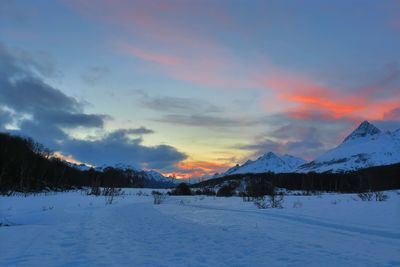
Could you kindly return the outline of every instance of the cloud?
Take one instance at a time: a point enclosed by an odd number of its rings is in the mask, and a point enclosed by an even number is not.
[[[131,140],[129,139],[133,136],[135,137],[143,135],[150,134],[154,133],[154,131],[150,129],[143,127],[139,127],[141,128],[127,129],[120,129],[116,130],[111,133],[108,134],[107,139],[112,140]]]
[[[176,169],[172,171],[168,172],[163,172],[164,175],[169,176],[173,176],[177,178],[184,179],[195,177],[209,176],[216,173],[220,173],[227,170],[232,165],[225,163],[220,163],[204,161],[199,161],[185,160],[175,164]]]
[[[176,65],[182,63],[180,59],[176,57],[152,52],[143,50],[136,47],[130,46],[128,44],[122,43],[120,45],[120,49],[126,53],[133,56],[143,60],[145,61],[149,61],[157,63],[163,65]]]
[[[150,75],[156,75],[160,73],[176,80],[190,82],[204,86],[221,87],[228,87],[232,89],[255,87],[259,87],[261,85],[254,82],[251,78],[249,71],[245,66],[245,64],[236,58],[224,47],[215,45],[212,49],[209,45],[205,48],[199,47],[199,50],[195,50],[194,47],[186,47],[181,49],[171,48],[168,53],[159,52],[161,49],[144,50],[126,43],[119,42],[116,46],[117,51],[148,63]],[[172,50],[178,50],[175,52],[169,52]]]
[[[400,108],[396,108],[384,113],[384,120],[393,121],[400,121]]]
[[[281,154],[288,154],[305,158],[306,159],[311,159],[325,151],[326,151],[326,148],[322,142],[316,140],[308,139],[301,140],[297,141],[277,141],[266,138],[262,140],[257,140],[257,143],[235,145],[234,148],[239,149],[252,151],[252,154],[250,156],[255,158],[266,153],[270,151]]]
[[[92,86],[97,84],[101,81],[106,77],[111,74],[111,72],[108,68],[102,67],[92,67],[81,74],[81,79],[86,83],[89,85],[93,85]]]
[[[36,73],[46,74],[48,72],[37,71],[38,64],[30,64],[33,62],[25,59],[30,57],[26,56],[22,59],[18,56],[7,50],[4,46],[0,45],[0,105],[14,112],[14,118],[18,119],[18,125],[21,132],[39,140],[44,141],[46,145],[53,146],[56,140],[62,139],[67,137],[63,129],[64,128],[89,127],[102,128],[105,120],[108,116],[100,114],[87,114],[83,112],[84,104],[79,102],[74,98],[68,96],[59,90],[45,83]]]
[[[250,151],[250,156],[255,158],[270,151],[282,154],[289,154],[308,159],[313,159],[329,149],[337,145],[342,141],[345,135],[347,135],[347,129],[354,124],[344,120],[326,124],[316,121],[302,121],[291,119],[287,119],[283,116],[279,116],[280,118],[277,122],[278,128],[266,132],[257,136],[252,142],[245,144],[238,144],[233,146],[233,148]]]
[[[148,95],[143,92],[139,92],[141,96],[139,103],[144,107],[154,110],[162,112],[193,113],[215,113],[223,111],[221,108],[206,101],[200,99],[179,97],[161,96],[163,97],[153,97]]]
[[[130,129],[129,133],[131,134],[140,135],[151,134],[155,132],[152,130],[142,126],[142,127],[134,129]]]
[[[155,132],[143,126],[138,128],[119,129],[101,136],[95,136],[91,140],[75,139],[68,134],[67,129],[90,128],[108,132],[104,129],[105,121],[112,117],[102,114],[88,114],[84,112],[85,102],[81,102],[44,82],[40,74],[47,73],[36,69],[37,65],[28,60],[22,60],[0,44],[0,129],[4,130],[6,124],[13,123],[19,128],[7,130],[12,133],[31,137],[62,154],[69,155],[78,160],[96,165],[120,163],[128,163],[140,168],[175,169],[174,165],[180,161],[186,159],[186,155],[170,145],[146,146],[142,144],[142,136]]]
[[[400,73],[396,64],[389,64],[378,78],[366,85],[355,88],[338,88],[331,86],[327,86],[322,83],[305,77],[280,70],[275,70],[272,76],[270,73],[261,79],[266,89],[274,91],[278,97],[278,101],[288,104],[284,112],[288,117],[297,119],[308,120],[333,121],[344,119],[357,122],[360,118],[372,120],[380,120],[384,119],[384,113],[398,106],[396,99],[400,96],[400,92],[398,89]],[[268,107],[268,99],[264,105]]]
[[[90,163],[95,165],[125,163],[133,165],[134,167],[141,168],[164,170],[169,170],[174,169],[174,164],[187,158],[186,154],[179,152],[176,148],[167,145],[149,146],[142,145],[142,138],[132,138],[131,134],[137,134],[139,129],[125,129],[112,132],[101,138],[93,141],[72,139],[73,140],[67,140],[62,146],[64,151],[68,154],[74,155],[77,160]]]
[[[198,127],[215,127],[219,128],[230,127],[249,126],[254,125],[260,123],[260,120],[250,119],[235,119],[224,117],[213,116],[205,115],[186,115],[174,114],[170,114],[154,120],[160,122],[172,124],[184,125]]]
[[[212,38],[204,24],[215,30],[218,26],[222,32],[227,32],[227,23],[233,22],[226,16],[226,9],[217,2],[204,5],[195,5],[179,1],[170,1],[167,6],[163,1],[148,2],[144,1],[121,1],[117,3],[106,1],[81,1],[64,1],[64,4],[79,14],[87,18],[116,27],[134,38],[117,39],[111,40],[114,50],[130,57],[135,61],[140,60],[142,68],[149,67],[150,72],[153,76],[156,71],[175,80],[192,82],[204,86],[226,86],[237,88],[255,86],[251,79],[246,78],[248,66],[254,63],[243,64],[242,60],[237,60],[237,54],[232,51],[229,45],[225,45],[219,40]],[[181,23],[184,18],[188,19],[189,23]],[[230,25],[235,31],[239,28]]]

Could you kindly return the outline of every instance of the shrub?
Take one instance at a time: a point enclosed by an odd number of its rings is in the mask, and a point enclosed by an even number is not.
[[[275,189],[274,185],[270,182],[262,178],[256,178],[248,180],[247,186],[245,194],[250,197],[257,198],[262,197],[266,195],[272,195],[275,190]]]
[[[255,198],[253,202],[259,209],[276,208],[283,208],[283,203],[284,201],[283,194],[279,194],[275,195],[271,195],[266,197],[261,197]]]
[[[94,183],[91,187],[87,194],[90,195],[98,196],[101,195],[101,190],[100,186],[96,183]]]
[[[121,188],[109,187],[107,187],[103,189],[102,195],[105,196],[106,205],[109,205],[113,203],[114,197],[119,196],[124,194],[124,190],[123,192]]]
[[[384,194],[384,192],[373,192],[369,191],[367,192],[359,193],[358,195],[361,200],[364,201],[373,201],[375,198],[375,201],[385,201],[388,199],[388,195]]]
[[[162,203],[165,199],[165,195],[162,193],[158,191],[152,191],[153,199],[153,203],[156,205],[158,205]]]
[[[389,197],[385,194],[383,193],[385,192],[376,192],[374,193],[375,197],[375,200],[378,201],[386,201],[388,198]]]
[[[362,201],[372,201],[373,199],[373,197],[374,193],[370,191],[367,192],[359,193],[358,196]]]
[[[222,197],[230,197],[234,195],[235,193],[235,187],[233,187],[230,183],[229,185],[225,185],[220,188],[217,192],[217,196]]]
[[[173,195],[192,195],[192,193],[190,187],[185,183],[181,183],[173,190],[172,190],[170,194]]]
[[[201,188],[196,190],[194,193],[196,195],[200,195],[215,196],[216,194],[217,193],[213,190],[214,189],[208,188],[204,187],[206,188]]]
[[[273,194],[268,196],[269,198],[270,207],[273,208],[283,208],[284,196],[282,193],[280,194]]]
[[[246,197],[244,200],[248,200],[251,196],[254,200],[254,203],[257,207],[262,209],[269,208],[283,208],[284,197],[284,193],[278,193],[276,188],[273,184],[268,182],[261,179],[255,179],[250,181],[247,188]],[[266,200],[265,195],[268,195]]]

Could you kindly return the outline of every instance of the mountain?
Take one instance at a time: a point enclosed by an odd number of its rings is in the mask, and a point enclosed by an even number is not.
[[[344,172],[376,166],[395,164],[400,162],[400,129],[394,132],[383,132],[379,129],[367,121],[364,121],[338,146],[326,152],[326,153],[312,161],[301,166],[297,170],[297,172]]]
[[[143,171],[146,175],[148,179],[158,182],[164,182],[171,183],[175,184],[178,183],[176,179],[174,178],[166,177],[160,173],[153,170],[149,170],[147,171]]]
[[[79,164],[73,163],[72,162],[64,161],[65,163],[71,167],[81,171],[87,171],[93,168],[93,167],[83,163]]]
[[[305,163],[306,161],[300,158],[295,157],[290,155],[278,155],[272,152],[268,152],[254,161],[249,160],[242,165],[237,165],[229,169],[224,173],[220,176],[232,175],[233,174],[256,173],[272,172],[275,173],[287,173],[292,172],[299,166]]]
[[[104,172],[107,168],[111,168],[116,169],[123,171],[130,171],[141,175],[151,183],[166,183],[173,184],[177,183],[175,179],[173,178],[163,176],[162,174],[153,170],[140,170],[136,168],[131,165],[123,163],[119,163],[112,165],[108,165],[104,164],[99,166],[93,167],[83,163],[82,164],[78,164],[72,163],[67,162],[68,165],[74,168],[82,171],[86,171],[92,169],[99,172]]]

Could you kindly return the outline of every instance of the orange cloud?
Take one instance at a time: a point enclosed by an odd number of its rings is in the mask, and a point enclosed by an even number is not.
[[[71,155],[65,155],[60,152],[54,152],[52,155],[52,157],[74,164],[81,165],[79,164],[84,164],[88,166],[92,166],[92,165],[85,163],[81,162],[77,160]]]
[[[379,99],[367,90],[360,89],[353,91],[346,91],[340,88],[335,88],[324,86],[312,80],[299,76],[280,72],[272,78],[264,78],[262,82],[267,89],[275,91],[280,99],[292,105],[283,112],[291,118],[310,120],[320,119],[327,120],[335,120],[342,119],[359,120],[360,118],[374,120],[380,120],[384,118],[384,114],[398,106],[397,102],[390,99]]]
[[[215,173],[224,171],[230,167],[231,167],[231,164],[202,161],[183,161],[175,164],[178,171],[174,172],[163,172],[163,176],[171,176],[175,177],[179,179],[185,179],[195,177],[200,177],[206,175],[210,175]]]
[[[177,162],[176,167],[183,170],[200,169],[205,172],[210,173],[217,172],[225,169],[231,165],[227,164],[224,164],[212,162],[200,161],[183,161],[181,162]]]

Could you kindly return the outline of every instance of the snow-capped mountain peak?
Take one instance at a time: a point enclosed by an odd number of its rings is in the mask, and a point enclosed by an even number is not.
[[[301,165],[306,163],[307,161],[301,158],[286,154],[282,156],[281,155],[281,159],[285,161],[290,167],[294,169]]]
[[[364,122],[338,146],[328,151],[313,161],[299,167],[297,171],[302,172],[308,172],[312,171],[317,172],[340,172],[349,171],[376,166],[395,164],[400,162],[400,139],[399,130],[395,132],[384,132],[368,122]]]
[[[237,165],[231,168],[222,175],[223,176],[234,174],[253,173],[263,173],[267,172],[280,173],[285,173],[295,171],[293,170],[307,161],[293,156],[287,155],[282,156],[276,154],[272,152],[268,152],[257,159],[253,161],[249,160],[242,165]]]
[[[369,136],[377,135],[381,133],[381,130],[376,127],[372,124],[367,121],[363,121],[348,137],[345,138],[344,142],[346,142],[350,140],[353,140],[364,137]]]
[[[257,160],[279,160],[277,161],[281,160],[276,154],[272,152],[267,152],[269,153],[266,153],[258,158]]]

